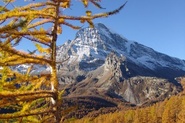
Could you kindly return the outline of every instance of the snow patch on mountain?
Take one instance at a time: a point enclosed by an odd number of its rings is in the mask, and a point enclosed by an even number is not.
[[[128,40],[125,38],[114,32],[113,32],[104,25],[102,24],[95,24],[95,28],[84,28],[78,31],[75,39],[64,44],[57,52],[58,56],[57,58],[59,59],[63,56],[62,53],[66,53],[70,56],[69,63],[70,64],[73,60],[73,62],[78,61],[78,62],[85,61],[88,63],[94,63],[99,60],[105,60],[108,54],[112,53],[110,52],[114,52],[119,56],[125,56],[127,60],[128,60],[140,66],[153,70],[157,69],[159,67],[163,67],[177,69],[185,71],[185,61],[181,60],[177,58],[174,58],[158,52],[148,47],[133,41]]]
[[[131,49],[131,45],[135,44],[134,43],[134,41],[127,41],[125,45],[128,53],[129,53]]]
[[[155,69],[156,65],[154,65],[154,61],[155,63],[154,59],[148,56],[143,56],[136,59],[139,63],[140,63],[144,65],[146,67],[150,69]]]
[[[34,74],[38,75],[44,73],[50,73],[51,70],[50,67],[44,65],[34,64],[20,64],[22,65],[18,65],[10,68],[14,71],[16,71],[21,73],[24,74],[27,72],[28,68],[32,67],[31,72],[30,70],[30,75],[36,75]]]

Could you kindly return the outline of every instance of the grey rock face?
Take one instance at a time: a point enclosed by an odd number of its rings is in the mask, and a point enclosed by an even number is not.
[[[105,61],[104,68],[109,70],[109,72],[114,73],[114,77],[118,83],[119,82],[122,81],[123,77],[122,74],[123,74],[120,67],[121,67],[121,62],[117,56],[113,53],[110,53],[107,57]]]
[[[124,99],[129,102],[133,103],[134,104],[141,105],[144,103],[145,103],[150,100],[150,101],[153,100],[157,101],[158,100],[162,100],[167,97],[171,97],[170,96],[175,94],[179,92],[178,88],[176,88],[173,84],[168,81],[164,79],[161,79],[153,77],[143,77],[139,76],[137,77],[133,77],[126,80],[122,83],[120,85],[121,88],[116,90],[115,92],[119,95]]]
[[[118,34],[114,33],[108,29],[105,25],[101,24],[96,24],[95,28],[85,28],[80,30],[76,35],[76,39],[66,42],[63,46],[58,47],[57,54],[57,58],[59,62],[68,58],[70,58],[62,64],[58,64],[58,78],[61,85],[66,85],[69,87],[68,92],[68,96],[73,95],[93,95],[106,96],[139,105],[154,100],[161,100],[171,95],[178,93],[181,89],[180,84],[173,79],[173,78],[185,75],[185,61],[158,52],[148,47],[143,45],[136,42],[130,41],[123,37]]]

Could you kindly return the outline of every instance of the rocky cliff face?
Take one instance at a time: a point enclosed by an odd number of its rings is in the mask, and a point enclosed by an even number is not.
[[[115,98],[123,102],[128,102],[137,105],[143,105],[143,104],[155,101],[159,101],[171,96],[172,95],[176,94],[181,91],[181,87],[175,85],[171,82],[166,79],[156,78],[158,77],[152,77],[136,76],[132,77],[132,75],[127,66],[127,62],[125,58],[121,57],[121,58],[117,57],[114,53],[110,53],[107,57],[104,64],[96,69],[86,73],[83,73],[83,79],[79,82],[75,82],[71,84],[68,84],[67,89],[67,94],[69,97],[72,96],[90,96],[88,95],[95,96],[100,96],[106,98],[106,97]]]
[[[62,86],[67,86],[66,96],[93,95],[105,97],[115,98],[121,100],[119,101],[128,102],[139,105],[146,103],[153,100],[161,100],[171,95],[178,93],[181,89],[180,84],[173,78],[180,76],[185,75],[185,61],[160,53],[150,48],[136,42],[130,41],[122,37],[118,34],[114,33],[103,24],[96,24],[95,28],[86,28],[82,29],[76,34],[76,38],[74,40],[68,41],[63,45],[58,47],[57,56],[59,61],[69,58],[70,59],[62,64],[58,64],[58,75],[59,81]]]
[[[157,101],[162,100],[167,97],[169,97],[174,94],[178,93],[178,89],[167,81],[168,80],[162,79],[151,77],[143,77],[139,76],[137,77],[133,77],[126,80],[123,83],[119,84],[120,89],[116,89],[115,92],[117,94],[127,101],[132,103],[134,104],[141,105],[145,103],[150,100],[151,101]]]

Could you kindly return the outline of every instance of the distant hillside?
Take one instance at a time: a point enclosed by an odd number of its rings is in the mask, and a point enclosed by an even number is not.
[[[157,103],[147,107],[142,108],[142,107],[134,109],[126,110],[125,109],[119,112],[111,113],[97,116],[96,118],[85,117],[79,120],[72,119],[66,120],[66,123],[185,123],[185,79],[184,77],[181,81],[181,82],[184,87],[184,91],[177,95],[169,98],[162,102]]]

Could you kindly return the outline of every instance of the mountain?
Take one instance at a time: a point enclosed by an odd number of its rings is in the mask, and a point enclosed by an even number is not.
[[[49,73],[50,72],[50,68],[46,66],[37,64],[20,64],[22,65],[11,66],[11,69],[20,73],[25,74],[27,72],[28,68],[32,67],[30,68],[32,68],[29,74],[32,75],[36,75],[44,73]]]
[[[74,40],[70,40],[61,46],[58,46],[57,51],[57,61],[65,61],[62,63],[57,65],[58,71],[58,77],[61,87],[66,89],[65,97],[93,96],[109,99],[111,100],[116,99],[115,103],[116,102],[125,102],[137,105],[140,105],[165,99],[165,98],[175,94],[182,90],[181,85],[174,78],[185,75],[185,61],[158,52],[152,49],[137,42],[131,41],[110,30],[103,24],[100,23],[95,25],[95,28],[84,28],[78,31]]]

